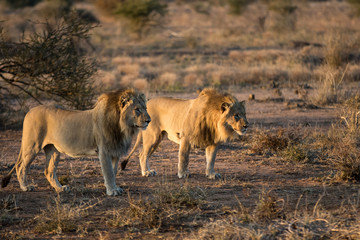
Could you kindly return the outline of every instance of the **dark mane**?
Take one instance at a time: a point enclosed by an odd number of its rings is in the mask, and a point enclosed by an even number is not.
[[[190,119],[186,120],[189,127],[189,131],[187,135],[190,136],[190,142],[192,146],[197,147],[203,148],[207,146],[211,145],[215,143],[218,136],[218,128],[217,124],[220,119],[222,103],[226,102],[230,104],[237,102],[236,98],[226,93],[220,93],[214,89],[210,88],[205,88],[199,95],[197,99],[196,98],[193,106],[197,106],[195,108],[190,110],[189,115],[188,115]]]
[[[138,97],[136,92],[132,89],[123,89],[103,94],[99,97],[94,109],[96,110],[95,119],[95,124],[97,128],[97,135],[98,141],[103,141],[106,148],[110,151],[114,151],[117,153],[126,153],[130,146],[131,142],[131,137],[135,134],[137,130],[129,127],[130,126],[125,126],[126,129],[121,129],[120,121],[121,115],[120,107],[123,101],[129,100]],[[103,136],[99,136],[100,133]]]

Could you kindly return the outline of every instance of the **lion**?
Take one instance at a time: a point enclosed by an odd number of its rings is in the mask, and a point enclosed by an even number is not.
[[[211,179],[221,178],[221,174],[214,172],[215,159],[219,144],[235,139],[245,134],[248,127],[248,122],[246,116],[245,101],[240,102],[234,97],[226,93],[220,93],[210,87],[202,91],[197,98],[188,100],[163,97],[156,98],[149,100],[147,104],[148,110],[152,120],[147,129],[139,133],[135,144],[132,150],[125,160],[121,164],[121,169],[124,170],[129,159],[142,140],[143,146],[139,156],[140,160],[141,171],[143,176],[151,176],[156,175],[155,171],[150,169],[149,163],[149,159],[152,154],[166,135],[172,141],[180,145],[179,149],[178,172],[178,177],[183,178],[191,176],[188,169],[189,158],[189,154],[191,147],[205,148],[206,156],[206,176]]]
[[[123,89],[104,94],[99,97],[93,109],[84,111],[72,110],[67,110],[58,106],[48,106],[42,105],[34,108],[29,111],[24,118],[21,148],[17,162],[2,182],[2,187],[6,187],[10,180],[12,174],[15,168],[20,187],[24,191],[30,191],[34,190],[34,186],[27,184],[26,178],[30,165],[33,161],[38,153],[43,149],[46,156],[45,171],[45,175],[50,184],[57,192],[68,191],[70,187],[60,184],[56,175],[56,171],[61,152],[71,157],[98,156],[99,158],[106,189],[107,195],[114,196],[121,194],[124,191],[116,185],[115,178],[120,157],[126,153],[130,147],[132,138],[141,130],[146,129],[151,120],[147,111],[145,95],[132,89]]]

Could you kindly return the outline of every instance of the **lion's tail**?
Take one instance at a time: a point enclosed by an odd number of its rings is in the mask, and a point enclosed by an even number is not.
[[[22,152],[20,149],[20,151],[17,162],[16,163],[7,175],[3,178],[1,183],[1,187],[4,188],[9,184],[12,174],[15,170],[18,165],[22,163]]]
[[[124,170],[125,169],[128,162],[130,158],[140,144],[141,142],[142,136],[142,132],[140,131],[137,136],[137,138],[134,146],[131,151],[126,158],[126,159],[121,162],[121,170]]]

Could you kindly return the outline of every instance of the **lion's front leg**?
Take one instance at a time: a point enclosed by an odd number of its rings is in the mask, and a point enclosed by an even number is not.
[[[120,157],[112,157],[112,165],[115,177],[116,177],[118,168],[119,158]]]
[[[210,179],[217,179],[221,178],[221,176],[220,174],[215,172],[214,167],[217,150],[217,145],[211,145],[207,147],[206,148],[206,176]]]
[[[190,149],[190,145],[187,139],[186,138],[182,138],[180,142],[179,154],[178,171],[178,177],[181,178],[185,178],[190,176],[190,173],[188,169],[189,157]]]
[[[119,187],[116,186],[116,182],[115,173],[112,164],[112,157],[108,156],[104,151],[105,150],[100,150],[99,156],[99,160],[101,165],[102,173],[104,177],[104,181],[106,189],[107,195],[111,196],[115,196],[119,195],[123,193],[123,189]]]

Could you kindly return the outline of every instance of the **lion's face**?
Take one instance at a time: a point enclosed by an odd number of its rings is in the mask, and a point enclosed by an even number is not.
[[[140,94],[124,102],[122,102],[122,110],[124,119],[126,123],[129,127],[145,130],[149,124],[151,120],[151,119],[147,111],[146,103],[146,99],[144,94]]]
[[[237,102],[229,104],[227,103],[223,103],[221,109],[222,107],[222,115],[223,125],[228,135],[243,135],[246,133],[248,126],[248,122],[246,116],[245,102],[243,101],[241,102]]]

